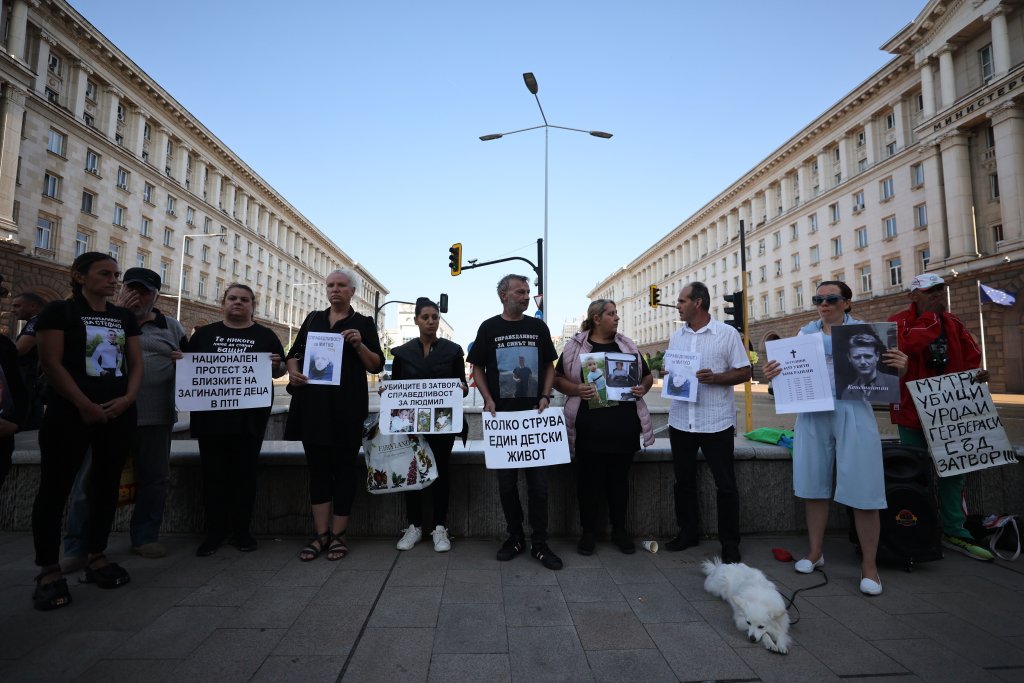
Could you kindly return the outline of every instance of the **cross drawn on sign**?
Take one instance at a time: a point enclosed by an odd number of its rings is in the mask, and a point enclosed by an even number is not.
[[[794,349],[790,351],[791,355],[793,358],[794,360],[796,357],[797,353],[798,352]]]

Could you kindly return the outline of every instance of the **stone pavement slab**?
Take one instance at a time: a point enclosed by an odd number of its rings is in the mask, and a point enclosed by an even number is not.
[[[94,681],[407,681],[821,681],[855,679],[877,681],[1024,681],[1024,562],[985,564],[955,554],[909,572],[882,566],[883,596],[868,598],[858,592],[859,560],[845,538],[829,537],[826,542],[828,585],[820,574],[804,576],[772,558],[771,547],[787,547],[798,555],[805,541],[795,537],[749,537],[743,543],[744,560],[766,572],[785,594],[806,586],[796,599],[801,620],[790,628],[794,644],[786,657],[768,652],[735,628],[728,604],[704,592],[700,563],[719,549],[713,540],[685,552],[625,555],[605,542],[592,557],[578,556],[573,539],[554,539],[551,545],[565,560],[565,569],[553,573],[525,554],[509,562],[496,562],[497,540],[455,539],[451,553],[435,554],[428,542],[400,553],[391,539],[351,538],[351,555],[339,562],[300,562],[296,556],[304,538],[260,539],[260,549],[248,554],[224,546],[213,557],[196,558],[197,537],[168,537],[169,557],[151,561],[129,554],[127,538],[114,535],[108,553],[132,573],[132,583],[108,592],[69,580],[74,602],[68,608],[44,614],[31,609],[32,551],[28,534],[0,535],[0,681]]]

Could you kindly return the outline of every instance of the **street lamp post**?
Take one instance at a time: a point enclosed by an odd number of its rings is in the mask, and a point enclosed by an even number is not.
[[[543,121],[541,125],[506,132],[480,136],[480,141],[489,141],[499,139],[508,135],[543,128],[545,137],[544,154],[544,215],[543,238],[543,254],[540,279],[538,289],[541,296],[541,305],[542,319],[547,320],[546,312],[551,299],[548,273],[549,267],[548,209],[549,199],[549,132],[551,128],[576,132],[586,133],[597,138],[608,139],[612,137],[611,133],[594,130],[587,130],[549,124],[539,99],[538,92],[539,88],[537,80],[532,72],[523,73],[524,83],[535,99]]]
[[[289,343],[291,343],[294,318],[295,296],[295,291],[297,288],[321,285],[321,282],[312,282],[308,283],[292,284],[290,292],[290,302],[288,318],[288,335]]]
[[[224,240],[227,235],[223,232],[218,233],[205,233],[187,234],[183,236],[182,241],[178,283],[179,283],[179,290],[177,298],[176,320],[181,320],[181,314],[183,287],[184,261],[185,249],[189,238],[211,238],[215,237]]]

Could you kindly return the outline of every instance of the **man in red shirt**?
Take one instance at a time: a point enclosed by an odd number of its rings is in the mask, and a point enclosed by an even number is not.
[[[922,274],[911,281],[909,296],[911,305],[888,320],[897,323],[899,349],[908,355],[907,368],[900,381],[900,403],[891,405],[890,414],[892,422],[898,426],[901,444],[928,449],[920,422],[906,383],[918,379],[980,368],[981,354],[978,344],[959,319],[946,310],[946,285],[942,278],[934,274]],[[993,561],[993,554],[974,543],[974,539],[964,527],[966,515],[963,494],[965,474],[938,477],[938,504],[944,546],[978,560]],[[988,381],[989,373],[983,369],[976,374],[975,382]]]

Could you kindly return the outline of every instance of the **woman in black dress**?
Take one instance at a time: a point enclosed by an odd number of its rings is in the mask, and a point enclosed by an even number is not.
[[[419,337],[392,349],[393,365],[392,380],[434,379],[457,379],[461,381],[463,396],[468,393],[463,350],[458,344],[437,336],[440,317],[438,306],[428,298],[420,297],[415,303],[414,320],[420,332]],[[438,469],[438,479],[428,489],[404,492],[408,525],[397,545],[397,550],[410,550],[422,537],[423,504],[428,497],[433,500],[433,529],[431,533],[435,551],[446,552],[452,548],[446,524],[450,489],[450,459],[456,435],[426,435]]]
[[[327,310],[311,312],[305,319],[287,356],[290,389],[292,396],[285,432],[285,440],[302,440],[309,467],[310,499],[316,536],[298,553],[301,561],[312,561],[326,549],[328,561],[341,560],[349,551],[344,537],[357,485],[364,480],[365,466],[359,458],[363,423],[368,413],[368,386],[366,374],[383,370],[383,354],[373,319],[356,312],[350,304],[359,284],[358,276],[352,270],[340,269],[329,274],[326,280],[326,291],[330,306]],[[343,349],[339,384],[309,384],[309,378],[301,372],[309,333],[335,334],[341,336]]]
[[[271,411],[269,407],[227,410],[193,411],[190,415],[192,437],[198,440],[202,470],[203,493],[207,530],[206,538],[196,551],[197,556],[211,556],[226,539],[243,552],[255,550],[258,544],[250,532],[250,521],[256,493],[258,459]],[[274,330],[254,322],[255,294],[247,285],[235,283],[228,286],[222,298],[223,320],[200,328],[195,332],[184,350],[193,353],[270,353],[273,377],[284,375],[283,348]]]

